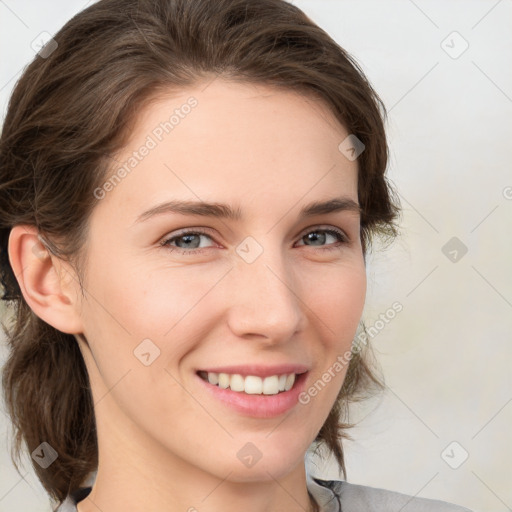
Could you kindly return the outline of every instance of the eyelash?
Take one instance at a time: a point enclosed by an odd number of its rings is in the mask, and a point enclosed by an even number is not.
[[[192,230],[182,232],[169,238],[164,239],[160,243],[161,246],[173,252],[179,251],[180,254],[193,255],[201,254],[206,250],[210,249],[210,247],[206,248],[184,249],[170,245],[171,242],[188,235],[204,235],[212,239],[211,234],[199,228]],[[301,239],[310,233],[317,232],[323,232],[335,236],[342,245],[330,244],[326,246],[318,246],[319,249],[328,251],[331,250],[339,249],[350,242],[349,238],[340,230],[329,228],[314,228],[307,232],[299,238]]]

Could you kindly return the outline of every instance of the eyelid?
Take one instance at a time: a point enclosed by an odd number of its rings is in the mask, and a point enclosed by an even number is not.
[[[216,243],[213,234],[212,236],[213,229],[209,228],[189,227],[191,228],[183,228],[171,234],[172,236],[166,235],[159,243],[160,246],[165,247],[171,250],[180,250],[185,253],[195,254],[199,254],[212,247],[201,248],[185,249],[169,245],[169,242],[182,236],[189,234],[202,234],[207,236],[212,239],[212,241]],[[325,224],[317,224],[304,228],[297,237],[299,241],[310,232],[319,231],[324,231],[330,234],[334,233],[340,236],[342,240],[338,240],[338,244],[329,244],[325,246],[318,246],[317,249],[324,250],[333,249],[339,247],[339,244],[344,245],[350,244],[352,239],[346,232],[346,231],[336,226]],[[301,245],[304,247],[309,247],[316,248],[314,246]]]
[[[159,243],[159,245],[165,246],[169,241],[179,238],[188,234],[201,234],[205,235],[209,237],[215,242],[213,234],[212,236],[213,229],[209,228],[197,228],[193,227],[191,228],[184,228],[166,235],[163,237]],[[189,252],[198,252],[206,248],[202,248],[200,249],[196,249]],[[182,248],[176,247],[172,247],[176,249],[180,249]]]
[[[327,231],[325,232],[333,231],[340,234],[345,238],[347,242],[350,241],[350,238],[346,231],[336,226],[328,224],[317,224],[306,228],[300,233],[299,238],[300,239],[308,233],[315,230],[322,231]]]

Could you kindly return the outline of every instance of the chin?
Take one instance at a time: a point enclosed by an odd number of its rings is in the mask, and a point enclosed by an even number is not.
[[[228,480],[232,482],[242,483],[259,482],[272,482],[276,480],[280,480],[288,475],[294,468],[287,464],[268,464],[264,465],[261,461],[251,468],[239,468],[241,467],[232,468],[229,474]],[[224,474],[221,478],[225,478]]]
[[[297,442],[287,445],[275,434],[271,434],[270,438],[275,435],[275,440],[264,439],[239,443],[234,453],[235,457],[230,461],[226,461],[226,473],[230,473],[229,480],[239,482],[262,481],[269,481],[283,478],[293,470],[300,464],[303,464],[305,454],[307,449],[302,444],[299,447]]]

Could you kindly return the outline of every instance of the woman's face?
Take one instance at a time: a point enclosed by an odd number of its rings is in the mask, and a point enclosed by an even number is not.
[[[208,86],[202,84],[151,103],[138,117],[129,144],[118,154],[104,185],[95,192],[97,203],[90,220],[85,268],[85,299],[77,310],[87,343],[79,339],[89,372],[95,405],[101,464],[111,470],[131,462],[138,472],[198,471],[239,482],[282,478],[303,462],[304,454],[325,421],[341,387],[347,369],[345,352],[349,350],[363,310],[366,288],[365,268],[360,239],[360,213],[346,204],[357,203],[357,161],[348,158],[337,148],[349,134],[336,120],[327,107],[311,98],[259,85],[240,85],[217,78]],[[327,206],[308,213],[312,204],[331,201],[346,207],[334,209]]]

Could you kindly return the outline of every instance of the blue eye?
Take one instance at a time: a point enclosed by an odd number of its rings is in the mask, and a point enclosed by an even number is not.
[[[196,255],[201,253],[209,247],[200,247],[202,237],[212,240],[211,236],[204,231],[197,229],[193,231],[186,231],[169,238],[163,240],[160,245],[173,252],[177,251],[181,254]],[[335,229],[324,229],[316,228],[309,231],[299,239],[302,240],[321,244],[326,242],[328,236],[332,236],[342,245],[348,244],[350,240],[342,231]],[[340,245],[332,243],[325,246],[321,245],[310,245],[310,247],[317,247],[322,250],[328,250],[339,249]]]
[[[197,231],[192,231],[184,232],[178,235],[172,237],[163,241],[161,245],[168,247],[171,251],[182,249],[186,249],[180,252],[183,254],[190,253],[194,253],[196,254],[202,252],[201,250],[193,250],[199,248],[200,242],[200,237],[204,237],[212,239],[211,237],[204,232],[199,230]],[[176,241],[180,242],[180,244],[182,240],[184,244],[176,246],[170,244]]]
[[[315,229],[310,231],[305,235],[301,237],[301,240],[307,240],[311,242],[325,242],[328,235],[333,236],[339,243],[345,244],[349,242],[348,237],[342,232],[337,230],[331,229]],[[339,245],[328,244],[328,246],[319,248],[329,250],[339,248]],[[315,247],[315,245],[312,246]]]

